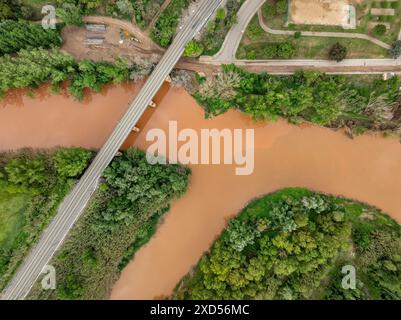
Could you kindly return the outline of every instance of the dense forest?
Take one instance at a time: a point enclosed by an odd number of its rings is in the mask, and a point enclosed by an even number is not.
[[[190,0],[172,0],[170,4],[163,12],[158,19],[155,25],[152,29],[150,35],[153,41],[154,41],[162,47],[166,47],[170,44],[175,33],[182,14],[185,8],[187,8],[190,3]]]
[[[41,150],[24,149],[19,151],[0,154],[0,290],[3,288],[33,244],[37,242],[42,231],[55,213],[60,203],[87,166],[92,157],[92,152],[78,148],[71,148],[67,149]]]
[[[67,81],[70,94],[78,99],[82,99],[85,88],[91,89],[98,92],[108,83],[117,83],[129,80],[136,80],[141,79],[152,71],[154,64],[152,61],[143,60],[138,58],[132,61],[124,60],[118,60],[113,64],[106,62],[96,62],[88,60],[83,60],[78,62],[71,56],[56,50],[46,50],[38,48],[31,50],[22,50],[15,56],[6,55],[0,58],[0,68],[2,71],[0,74],[0,97],[5,95],[9,90],[19,88],[36,88],[40,85],[45,83],[50,82],[54,91],[58,90],[62,82]]]
[[[43,47],[41,48],[61,47],[62,39],[58,30],[44,29],[41,25],[21,20],[17,21],[9,20],[0,21],[0,55],[15,53],[22,49]]]
[[[388,216],[369,206],[344,199],[312,192],[304,189],[295,188],[283,190],[256,200],[249,205],[235,218],[230,221],[227,228],[213,245],[210,251],[202,257],[197,267],[184,278],[175,290],[174,298],[185,299],[401,299],[401,227]],[[355,288],[349,288],[342,286],[344,275],[343,266],[354,267],[356,271]]]
[[[138,248],[148,241],[155,231],[162,215],[168,210],[170,202],[184,193],[188,187],[190,170],[178,165],[152,165],[147,162],[145,153],[136,149],[129,149],[120,157],[115,159],[105,172],[103,180],[95,197],[61,249],[52,262],[57,272],[57,289],[53,291],[43,291],[38,283],[34,288],[30,298],[47,299],[51,298],[64,299],[99,299],[106,298],[118,277],[121,270],[130,260]]]
[[[333,128],[346,127],[357,133],[367,130],[378,130],[390,132],[401,132],[400,78],[396,76],[385,81],[379,78],[369,81],[364,81],[364,77],[355,78],[344,76],[329,75],[317,72],[301,71],[289,76],[275,76],[264,73],[258,74],[248,72],[233,65],[224,65],[220,74],[208,79],[198,77],[199,86],[194,95],[198,102],[205,107],[207,116],[214,116],[225,112],[231,108],[236,108],[251,115],[255,120],[274,120],[280,117],[284,117],[295,123],[306,121]]]

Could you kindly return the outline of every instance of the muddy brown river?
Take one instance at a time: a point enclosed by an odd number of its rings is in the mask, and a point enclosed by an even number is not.
[[[179,129],[192,128],[198,131],[208,128],[255,129],[255,170],[250,176],[235,176],[235,165],[191,165],[192,174],[190,187],[186,195],[174,202],[169,213],[165,217],[156,234],[136,255],[134,259],[123,271],[111,294],[111,299],[151,299],[169,295],[178,282],[194,265],[224,228],[228,218],[236,214],[253,198],[285,187],[300,186],[365,202],[380,208],[401,223],[401,146],[397,139],[366,135],[351,140],[341,133],[313,126],[292,126],[281,120],[275,123],[255,123],[246,115],[232,111],[211,120],[205,120],[203,111],[192,98],[183,90],[164,88],[156,99],[159,104],[154,112],[149,111],[139,125],[142,129],[140,134],[131,136],[124,146],[134,145],[145,149],[150,144],[144,140],[148,129],[159,128],[167,130],[168,120],[176,120]],[[51,95],[40,89],[34,99],[16,93],[2,104],[0,110],[0,150],[24,147],[81,146],[91,148],[100,147],[126,109],[139,86],[125,85],[110,87],[101,94],[91,94],[82,104],[62,95]]]

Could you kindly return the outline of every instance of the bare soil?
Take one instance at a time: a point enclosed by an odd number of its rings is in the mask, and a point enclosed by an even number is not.
[[[350,0],[291,0],[291,22],[298,24],[332,25],[343,25],[345,14],[344,7],[350,4]]]

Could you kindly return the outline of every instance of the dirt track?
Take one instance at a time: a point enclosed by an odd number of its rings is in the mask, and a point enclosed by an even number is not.
[[[105,43],[101,46],[87,46],[82,43],[86,33],[86,31],[82,28],[71,26],[64,28],[63,32],[64,44],[62,49],[78,59],[87,59],[112,61],[119,57],[139,56],[146,57],[153,54],[163,55],[164,50],[155,45],[147,35],[147,34],[129,22],[107,17],[85,17],[85,21],[96,23],[104,23],[108,25],[108,30]],[[278,74],[289,74],[301,69],[316,70],[323,72],[336,73],[373,73],[394,72],[401,73],[401,63],[388,61],[387,64],[372,62],[375,60],[362,59],[357,63],[355,59],[355,65],[351,64],[335,64],[330,61],[325,62],[309,60],[290,60],[282,62],[274,61],[230,61],[218,62],[211,59],[200,59],[183,58],[177,63],[177,68],[197,72],[202,72],[208,75],[219,71],[221,63],[235,63],[247,70],[254,72],[266,72]],[[142,42],[127,41],[122,45],[118,43],[120,27],[129,32]]]

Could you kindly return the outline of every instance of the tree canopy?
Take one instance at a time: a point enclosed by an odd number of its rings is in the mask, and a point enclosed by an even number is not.
[[[148,163],[144,152],[136,149],[129,149],[113,161],[106,171],[98,190],[93,200],[61,249],[52,262],[57,270],[65,270],[57,274],[57,290],[43,290],[38,281],[32,292],[32,297],[50,299],[103,299],[108,295],[113,284],[122,268],[130,261],[137,250],[149,240],[156,230],[161,217],[168,211],[170,202],[184,193],[188,187],[190,171],[186,168],[178,165],[152,165]]]
[[[230,221],[227,228],[213,245],[210,251],[203,256],[194,271],[189,273],[177,287],[174,297],[180,299],[345,299],[353,298],[368,299],[401,299],[401,227],[389,217],[368,206],[343,199],[311,192],[304,189],[286,189],[279,192],[255,200],[241,212],[239,216]],[[349,291],[341,286],[342,270],[343,265],[353,265],[357,270],[357,288]],[[349,252],[356,252],[355,256]]]
[[[0,55],[15,53],[22,49],[35,48],[41,47],[44,48],[59,47],[63,41],[58,30],[44,29],[41,25],[22,20],[15,21],[11,20],[5,20],[0,22]]]
[[[305,71],[299,71],[289,76],[275,76],[264,73],[250,73],[234,65],[225,65],[218,75],[205,79],[200,78],[198,89],[194,96],[200,104],[204,106],[207,116],[214,116],[225,112],[230,108],[236,108],[249,114],[256,120],[274,120],[280,117],[284,117],[295,123],[303,121],[309,121],[321,125],[331,127],[366,128],[376,130],[391,130],[395,131],[401,126],[400,119],[396,117],[399,93],[400,80],[397,76],[387,80],[376,79],[370,83],[354,83],[350,77],[328,75],[319,72]]]

